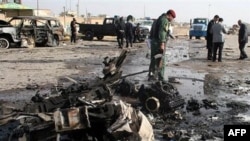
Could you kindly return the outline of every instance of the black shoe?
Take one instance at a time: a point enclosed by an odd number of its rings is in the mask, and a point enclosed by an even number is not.
[[[207,60],[212,60],[212,58],[207,58]]]

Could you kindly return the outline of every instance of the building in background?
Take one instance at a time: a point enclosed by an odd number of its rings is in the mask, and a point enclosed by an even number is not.
[[[22,4],[22,0],[0,0],[0,3],[13,3]]]
[[[33,9],[30,7],[23,5],[22,4],[22,0],[0,0],[0,13],[4,18],[1,19],[5,19],[9,17],[18,16],[29,16],[33,15]]]

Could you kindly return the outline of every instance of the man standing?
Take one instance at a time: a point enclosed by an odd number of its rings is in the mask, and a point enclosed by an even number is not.
[[[77,23],[75,18],[74,17],[70,24],[71,30],[71,44],[76,43],[76,36],[77,32],[76,29],[76,25]]]
[[[162,14],[154,23],[151,30],[152,30],[150,34],[151,42],[151,60],[149,68],[149,80],[154,79],[155,79],[155,70],[157,70],[158,76],[158,80],[161,81],[165,81],[164,78],[165,65],[164,58],[166,47],[167,40],[168,38],[170,22],[176,17],[175,11],[171,9],[167,11],[168,12]]]
[[[137,23],[137,24],[134,30],[134,36],[133,43],[136,43],[136,40],[140,41],[140,23]]]
[[[240,27],[238,37],[239,48],[240,52],[240,56],[239,58],[240,60],[244,60],[244,59],[248,58],[248,57],[244,49],[246,44],[247,42],[248,44],[248,37],[247,28],[245,24],[241,22],[243,21],[239,20],[238,19],[238,24]]]
[[[213,25],[210,32],[213,36],[213,62],[217,61],[216,60],[217,55],[217,51],[219,48],[218,58],[218,62],[222,62],[222,52],[225,40],[224,34],[225,34],[228,32],[224,29],[226,28],[222,25],[223,19],[224,18],[219,18],[219,22]]]
[[[219,16],[217,15],[215,15],[213,19],[214,20],[212,20],[208,23],[207,34],[206,38],[207,42],[207,49],[208,51],[207,56],[207,60],[212,60],[213,46],[213,41],[212,43],[213,38],[213,34],[210,33],[212,27],[216,22],[217,24],[218,19],[219,21]]]
[[[130,47],[134,46],[133,45],[133,37],[134,39],[133,35],[134,37],[133,28],[133,23],[132,25],[133,16],[131,15],[130,14],[127,18],[127,23],[125,25],[125,29],[126,43],[126,47],[128,48],[130,44]]]
[[[125,23],[123,19],[123,17],[120,17],[117,27],[117,40],[119,47],[119,48],[123,48],[123,45],[125,33]]]

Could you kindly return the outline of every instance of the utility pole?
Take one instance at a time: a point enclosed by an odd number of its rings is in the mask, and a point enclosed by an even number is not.
[[[68,9],[67,4],[68,6],[67,1],[68,0],[65,0],[65,9],[67,10]]]
[[[64,27],[66,27],[66,13],[65,6],[63,7],[64,11]]]
[[[208,9],[208,18],[210,18],[210,10],[211,4],[209,2]]]
[[[37,17],[39,14],[39,0],[37,0]]]
[[[70,12],[71,10],[71,0],[70,1]]]
[[[79,0],[78,0],[77,7],[77,17],[79,17]]]

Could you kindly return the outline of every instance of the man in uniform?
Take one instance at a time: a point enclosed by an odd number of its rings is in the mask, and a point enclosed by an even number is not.
[[[149,68],[149,80],[154,79],[155,79],[155,71],[157,71],[158,75],[158,80],[161,81],[165,81],[164,79],[165,63],[164,58],[166,47],[167,40],[169,35],[169,29],[170,23],[176,16],[175,11],[171,9],[164,13],[153,23],[152,28],[150,33],[151,45],[151,60]]]

